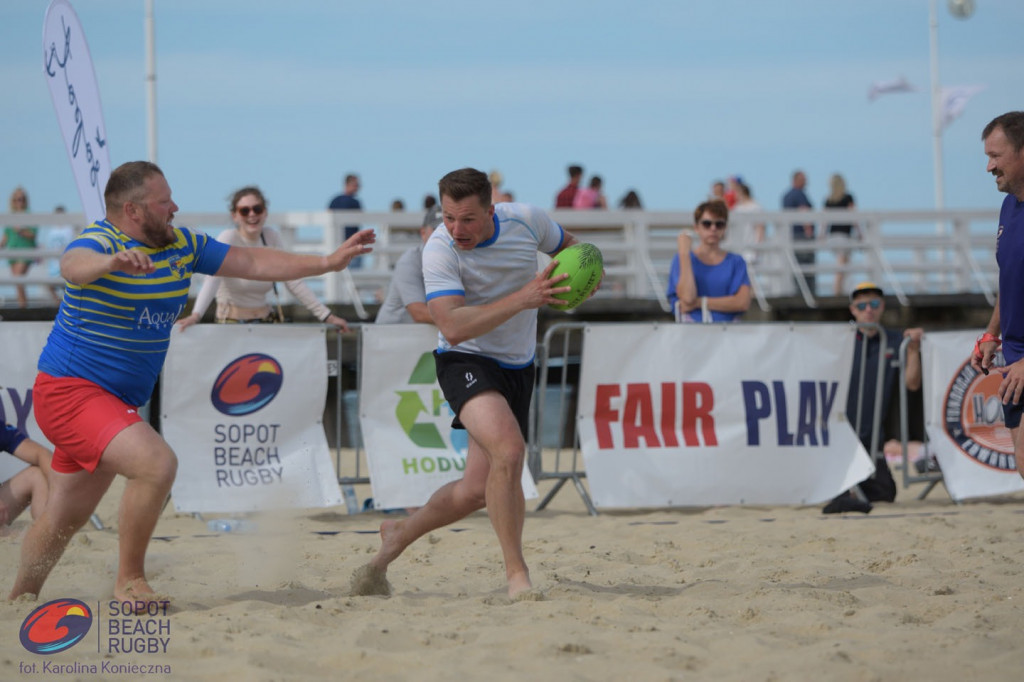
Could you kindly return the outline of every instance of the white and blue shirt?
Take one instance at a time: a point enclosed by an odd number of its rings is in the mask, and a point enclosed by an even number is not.
[[[483,305],[500,299],[524,287],[538,272],[537,251],[552,255],[562,247],[565,236],[563,229],[543,210],[529,205],[516,203],[499,203],[494,206],[494,236],[469,251],[458,249],[444,224],[438,226],[423,249],[423,273],[427,301],[444,296],[463,296],[467,306]],[[440,352],[454,350],[490,357],[507,368],[523,368],[532,365],[536,344],[537,310],[532,309],[521,312],[489,332],[452,347],[440,332],[438,348]]]

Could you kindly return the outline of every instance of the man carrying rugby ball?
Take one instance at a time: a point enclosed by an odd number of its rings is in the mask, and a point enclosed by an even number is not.
[[[439,488],[425,505],[406,519],[385,521],[380,527],[382,546],[370,563],[355,571],[352,587],[353,594],[390,594],[386,573],[388,567],[416,538],[486,507],[503,553],[510,599],[535,599],[522,547],[525,503],[521,480],[525,457],[528,417],[533,388],[538,307],[565,302],[554,297],[571,289],[563,284],[569,273],[549,279],[557,259],[537,273],[537,251],[556,257],[559,252],[579,241],[536,207],[515,203],[491,204],[491,188],[487,175],[469,167],[446,174],[439,183],[443,221],[423,249],[423,269],[428,309],[440,333],[435,358],[439,383],[455,415],[452,427],[468,430],[469,446],[463,477]]]

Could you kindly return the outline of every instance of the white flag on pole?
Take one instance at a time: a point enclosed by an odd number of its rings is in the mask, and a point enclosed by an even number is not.
[[[941,90],[941,103],[942,119],[941,126],[943,130],[962,114],[968,101],[977,94],[986,89],[986,85],[971,85],[967,86],[944,86]]]
[[[110,165],[106,134],[95,73],[85,36],[76,13],[67,0],[53,0],[47,9],[43,30],[43,67],[85,214],[90,222],[101,219],[106,215],[103,195],[110,172]]]
[[[885,81],[876,81],[869,86],[868,97],[869,101],[874,101],[879,95],[886,94],[908,92],[912,92],[917,91],[915,87],[909,83],[905,77],[902,76],[896,79]]]

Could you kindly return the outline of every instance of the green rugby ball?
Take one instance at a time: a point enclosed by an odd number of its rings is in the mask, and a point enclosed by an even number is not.
[[[558,286],[570,286],[571,290],[553,296],[566,302],[560,304],[548,304],[552,308],[558,310],[567,310],[575,308],[588,298],[597,287],[601,280],[603,272],[603,258],[599,249],[591,243],[578,243],[559,252],[554,258],[558,263],[551,273],[551,279],[568,272],[569,277],[558,284]]]

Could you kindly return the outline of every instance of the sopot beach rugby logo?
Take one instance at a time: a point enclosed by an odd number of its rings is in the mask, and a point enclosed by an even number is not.
[[[67,650],[82,640],[88,632],[93,622],[93,613],[90,606],[78,600],[65,598],[51,601],[36,608],[26,617],[20,629],[20,640],[23,647],[31,653],[47,655]]]
[[[220,373],[214,383],[211,393],[211,404],[221,413],[230,416],[243,416],[256,412],[273,400],[281,389],[283,382],[283,370],[279,362],[271,356],[259,353],[254,353],[242,356],[229,363]]]
[[[999,371],[993,371],[988,375],[977,372],[967,359],[961,366],[943,397],[943,418],[945,432],[962,452],[984,466],[1002,472],[1015,472],[1016,468],[1010,431],[1005,425],[998,389],[1003,377]],[[1004,365],[1002,353],[997,353],[994,365]]]

